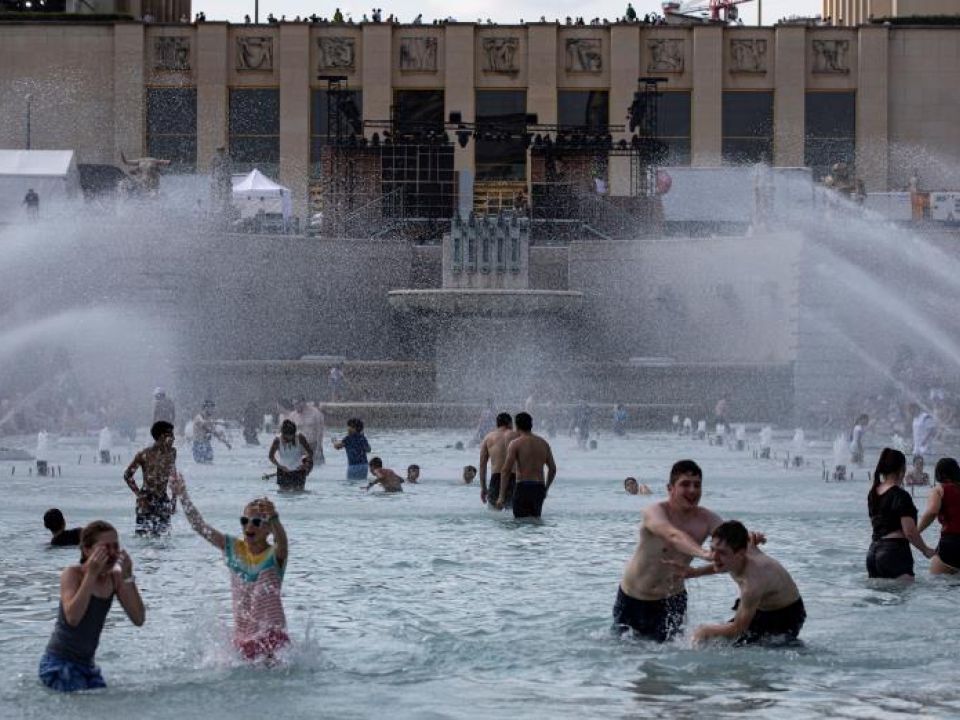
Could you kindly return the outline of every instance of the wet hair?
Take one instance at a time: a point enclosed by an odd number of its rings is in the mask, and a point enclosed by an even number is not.
[[[880,498],[876,490],[886,476],[899,474],[906,471],[906,458],[902,452],[893,448],[885,447],[881,452],[874,472],[873,483],[868,494],[868,511],[871,516],[875,515],[875,507]]]
[[[625,477],[624,484],[623,482],[625,488],[627,487],[628,483],[632,481],[633,482],[638,484],[637,478],[630,476],[626,478]]]
[[[288,436],[295,435],[297,431],[297,427],[295,423],[289,419],[285,419],[281,424],[281,435]]]
[[[911,463],[913,465],[915,465],[918,460],[922,463],[923,463],[923,456],[919,454],[912,456]]]
[[[496,415],[496,427],[510,427],[512,424],[512,416],[508,413],[504,412]]]
[[[364,429],[364,424],[362,420],[358,418],[352,418],[347,421],[347,427],[353,427],[358,433],[362,433]]]
[[[960,483],[960,465],[957,460],[951,457],[944,457],[939,460],[936,465],[934,474],[936,482],[943,483]]]
[[[173,433],[174,427],[171,423],[164,421],[157,421],[151,426],[150,431],[151,437],[157,442],[162,436]]]
[[[531,433],[533,424],[532,416],[528,413],[524,412],[519,412],[515,418],[515,425],[518,430]]]
[[[685,459],[676,462],[672,467],[670,472],[668,484],[674,485],[681,475],[691,475],[702,479],[703,475],[700,467],[694,460]]]
[[[420,471],[420,466],[416,464],[412,464],[408,466],[407,471],[408,473],[412,471]]]
[[[65,528],[66,524],[65,519],[61,511],[55,507],[45,512],[43,518],[43,522],[46,529],[53,533],[59,532]]]
[[[381,457],[374,457],[369,460],[369,467],[374,468],[383,468],[383,463]]]
[[[475,474],[477,473],[477,469],[476,467],[471,465],[466,465],[468,466],[464,466],[464,472],[469,471]]]
[[[739,551],[745,549],[749,543],[749,535],[745,526],[737,520],[731,520],[722,523],[714,529],[712,536],[713,540],[722,542],[734,551]]]
[[[106,521],[100,520],[95,520],[86,525],[82,530],[80,536],[81,563],[85,561],[87,557],[87,553],[96,543],[101,534],[109,532],[116,532],[115,527]]]

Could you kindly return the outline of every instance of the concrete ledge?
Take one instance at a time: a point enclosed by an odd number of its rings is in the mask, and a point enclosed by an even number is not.
[[[511,316],[530,314],[562,314],[574,312],[581,308],[584,294],[574,291],[477,289],[445,289],[395,290],[388,292],[388,300],[392,308],[400,311],[425,314],[460,315]]]

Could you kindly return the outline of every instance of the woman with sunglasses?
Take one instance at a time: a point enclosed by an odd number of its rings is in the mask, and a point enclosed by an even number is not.
[[[207,524],[189,498],[183,476],[178,473],[171,482],[175,494],[180,497],[184,512],[193,529],[222,552],[231,575],[234,621],[234,645],[247,660],[263,659],[269,662],[276,660],[277,652],[289,643],[281,597],[281,588],[288,555],[287,537],[273,504],[268,498],[259,498],[247,504],[240,519],[242,537],[226,535]],[[274,544],[268,541],[269,535],[273,536]]]

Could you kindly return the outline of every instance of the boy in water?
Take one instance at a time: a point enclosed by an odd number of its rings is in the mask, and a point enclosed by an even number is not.
[[[909,486],[925,486],[930,485],[929,474],[924,472],[924,460],[922,455],[917,455],[913,457],[913,466],[911,470],[906,473],[905,480],[905,484]]]
[[[82,529],[78,527],[67,531],[65,519],[61,511],[57,507],[47,511],[44,515],[43,519],[44,525],[52,534],[50,545],[56,547],[75,546],[80,544],[80,537]]]
[[[370,458],[369,464],[369,468],[375,479],[365,487],[365,491],[369,491],[374,485],[379,484],[383,486],[385,492],[402,492],[402,487],[403,479],[391,469],[383,467],[382,459],[378,457]]]
[[[463,484],[471,484],[477,475],[477,468],[471,465],[468,465],[463,468],[462,480]]]
[[[175,473],[177,453],[174,444],[174,428],[168,421],[158,421],[152,425],[150,433],[154,440],[154,444],[136,454],[124,473],[125,482],[137,498],[136,509],[136,535],[148,534],[155,536],[169,532],[170,518],[176,508],[175,499],[168,496],[167,489],[170,478]],[[138,487],[134,478],[137,469],[141,469],[143,476],[142,487]]]
[[[202,464],[209,464],[213,462],[214,454],[211,439],[215,437],[219,440],[230,450],[231,446],[225,435],[218,429],[213,414],[215,403],[211,400],[205,400],[200,413],[193,419],[193,436],[192,451],[195,462]]]
[[[408,465],[407,473],[406,482],[413,484],[418,484],[419,480],[420,473],[420,469],[419,465],[415,464]]]
[[[262,659],[270,663],[276,660],[277,652],[290,643],[286,630],[286,621],[281,598],[281,589],[288,558],[288,545],[286,532],[280,521],[273,503],[268,498],[259,498],[247,504],[240,519],[242,537],[226,535],[208,525],[190,500],[183,477],[178,472],[172,480],[173,493],[181,498],[184,511],[191,526],[197,533],[223,553],[231,576],[234,622],[234,645],[247,661]],[[274,544],[268,542],[269,535],[273,536]]]
[[[806,618],[805,608],[797,586],[788,572],[781,564],[752,545],[747,529],[739,521],[726,521],[712,531],[712,565],[686,569],[686,578],[715,573],[729,573],[740,589],[740,597],[734,607],[737,615],[726,624],[700,625],[692,637],[696,645],[713,638],[735,639],[737,645],[752,644],[779,640],[786,641],[796,640]]]
[[[362,420],[353,417],[347,421],[348,433],[341,441],[333,440],[334,449],[346,449],[348,463],[347,474],[347,480],[359,480],[366,479],[369,472],[367,454],[372,450],[364,434],[364,424]]]

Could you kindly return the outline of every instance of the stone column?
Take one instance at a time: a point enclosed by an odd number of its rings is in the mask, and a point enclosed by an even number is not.
[[[626,114],[638,86],[638,79],[641,75],[640,56],[640,23],[618,24],[610,26],[610,124],[621,124],[625,126],[624,132],[614,134],[613,138],[616,143],[622,139],[630,139],[629,126]],[[630,157],[623,155],[611,155],[609,163],[609,187],[611,195],[628,195],[630,191]]]
[[[888,86],[889,29],[881,26],[862,27],[859,31],[857,68],[858,72],[856,102],[856,167],[858,176],[864,180],[867,191],[886,191],[888,179]]]
[[[461,112],[463,122],[473,122],[475,118],[475,37],[473,24],[449,24],[445,26],[444,99],[444,120],[448,120],[450,112]],[[459,145],[454,134],[453,139],[455,148],[454,167],[456,171],[475,169],[475,160],[474,145],[472,141],[463,149]]]
[[[692,166],[719,166],[721,162],[722,138],[723,40],[723,28],[716,26],[694,27],[693,39],[692,139]]]
[[[528,26],[528,50],[527,65],[528,69],[527,112],[537,114],[539,124],[555,124],[557,120],[557,81],[559,70],[557,62],[557,25],[552,24],[533,24]]]
[[[143,156],[145,137],[144,43],[145,27],[138,23],[115,23],[113,27],[114,46],[113,109],[114,124],[113,161],[119,164],[121,151],[127,156]]]
[[[217,147],[227,146],[228,118],[228,61],[233,55],[228,47],[228,29],[226,23],[197,23],[193,43],[192,62],[196,63],[198,116],[197,123],[197,172],[206,172]]]
[[[363,94],[363,120],[389,120],[392,103],[392,25],[385,23],[368,23],[363,26],[362,51],[362,77],[361,82]],[[382,138],[383,128],[374,128],[364,131],[369,138],[376,131]]]
[[[804,27],[780,25],[776,28],[774,61],[775,65],[774,122],[774,165],[781,167],[802,167],[804,163],[806,48],[806,31]]]
[[[307,187],[309,172],[310,124],[310,24],[282,23],[280,27],[279,50],[277,57],[280,88],[280,183],[291,189],[293,196],[293,213],[303,221],[306,217],[307,207]]]

